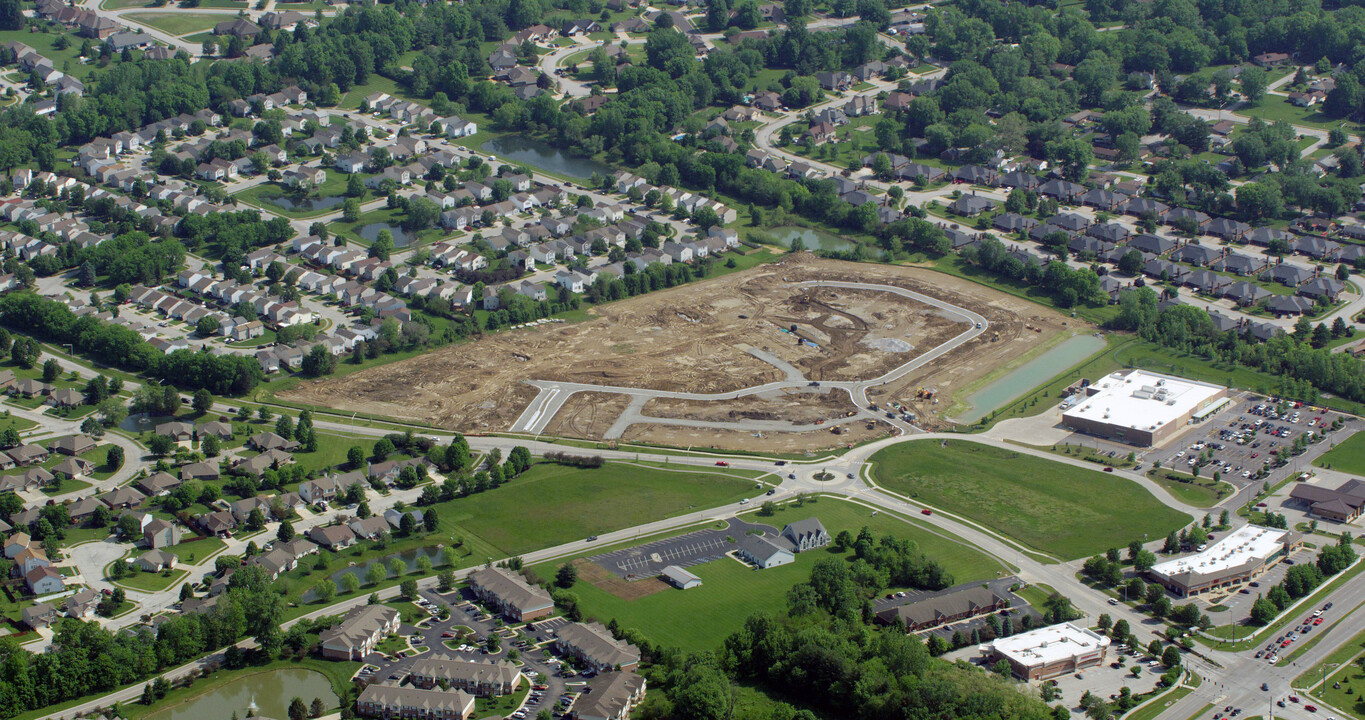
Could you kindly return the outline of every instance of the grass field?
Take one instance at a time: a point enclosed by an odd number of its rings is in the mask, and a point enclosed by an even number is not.
[[[145,13],[130,13],[123,16],[135,23],[149,26],[175,36],[185,35],[210,30],[218,23],[231,18],[218,14],[170,12],[149,12]]]
[[[120,586],[144,592],[159,592],[178,585],[188,575],[188,571],[182,570],[172,570],[169,576],[159,573],[140,572],[113,582]]]
[[[1149,472],[1147,477],[1160,486],[1176,499],[1189,505],[1197,507],[1211,507],[1232,492],[1233,488],[1225,482],[1215,482],[1209,477],[1192,478],[1189,474],[1162,469]]]
[[[798,555],[793,564],[757,571],[729,557],[687,569],[702,578],[702,586],[681,592],[672,588],[629,601],[580,580],[572,590],[579,598],[584,613],[604,622],[613,617],[623,626],[635,628],[655,642],[689,651],[713,650],[729,635],[741,627],[747,616],[760,609],[773,611],[785,606],[785,595],[791,587],[808,579],[811,568],[822,557],[851,558],[851,553],[838,553],[828,548]],[[915,520],[880,511],[875,517],[870,509],[837,498],[825,497],[799,508],[791,503],[781,506],[774,516],[745,515],[746,520],[780,528],[789,522],[816,516],[832,535],[846,529],[855,534],[866,525],[877,538],[887,534],[914,540],[925,554],[943,564],[959,582],[991,578],[1003,567],[974,548],[934,534]],[[559,563],[550,563],[533,568],[543,577],[552,577]]]
[[[1351,474],[1365,474],[1365,433],[1355,433],[1333,447],[1313,462],[1314,466],[1332,469]]]
[[[448,503],[440,515],[509,556],[685,513],[737,501],[752,490],[752,480],[734,477],[722,471],[675,471],[612,462],[599,469],[582,469],[540,462],[518,478],[499,488]]]
[[[226,543],[218,538],[206,537],[174,545],[166,549],[176,555],[180,564],[189,565],[198,563],[226,547]]]
[[[942,446],[932,443],[902,443],[877,452],[872,458],[874,479],[883,487],[962,516],[1038,550],[1066,559],[1093,555],[1146,535],[1157,538],[1185,524],[1189,518],[1163,505],[1139,485],[1110,475],[1027,456],[1005,449],[959,441],[946,441]]]

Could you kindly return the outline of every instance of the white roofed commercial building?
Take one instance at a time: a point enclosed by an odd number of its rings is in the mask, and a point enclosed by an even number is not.
[[[1302,542],[1302,534],[1252,525],[1244,525],[1197,554],[1166,561],[1153,566],[1148,574],[1151,579],[1162,584],[1175,594],[1186,597],[1216,589],[1234,586],[1254,579],[1276,564]]]
[[[1015,676],[1028,680],[1044,680],[1102,664],[1111,641],[1108,637],[1070,623],[1063,623],[995,640],[989,647],[989,655],[995,660],[1003,659],[1009,663]]]
[[[1174,434],[1191,421],[1204,419],[1228,402],[1227,389],[1220,386],[1152,373],[1136,368],[1113,373],[1100,379],[1082,391],[1085,395],[1063,410],[1063,424],[1077,431],[1140,446],[1155,445]]]

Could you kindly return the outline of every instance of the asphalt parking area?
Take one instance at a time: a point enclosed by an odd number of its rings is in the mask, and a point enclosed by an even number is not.
[[[1265,482],[1277,482],[1288,474],[1301,471],[1316,457],[1330,447],[1330,443],[1312,443],[1304,454],[1291,459],[1282,467],[1268,468],[1267,463],[1279,449],[1291,446],[1296,438],[1312,431],[1316,438],[1338,418],[1349,419],[1333,411],[1305,405],[1296,408],[1290,403],[1277,404],[1254,397],[1241,399],[1233,406],[1218,413],[1206,423],[1166,448],[1151,451],[1147,457],[1173,470],[1190,473],[1192,459],[1206,456],[1208,461],[1200,467],[1200,476],[1210,478],[1216,473],[1240,491],[1253,485],[1259,488]],[[1338,441],[1349,431],[1349,426],[1327,436]],[[1267,476],[1256,478],[1257,472],[1267,468]]]
[[[751,531],[759,531],[772,537],[779,532],[770,526],[750,523],[731,518],[725,529],[710,528],[679,536],[662,539],[625,549],[586,558],[625,580],[636,580],[659,575],[665,567],[672,565],[683,567],[708,563],[721,558],[735,546],[731,539],[736,541]]]

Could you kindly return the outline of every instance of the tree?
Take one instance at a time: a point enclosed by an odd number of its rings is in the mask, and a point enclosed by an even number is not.
[[[559,567],[556,573],[555,584],[559,587],[567,589],[572,587],[576,582],[578,574],[577,569],[570,563],[566,562]]]
[[[324,579],[314,586],[314,593],[319,603],[325,605],[330,604],[335,596],[337,589],[336,584],[330,579]],[[349,575],[346,577],[354,577]]]
[[[298,697],[294,697],[291,701],[288,710],[289,720],[306,720],[308,711],[307,707],[302,699]]]
[[[325,710],[325,705],[320,697],[315,697],[310,706],[310,718],[318,718],[322,716]]]
[[[148,442],[148,447],[151,453],[157,457],[164,457],[172,453],[176,445],[175,441],[170,436],[153,434]]]
[[[418,596],[418,589],[416,579],[405,579],[400,585],[400,591],[403,598],[410,601],[415,600]]]
[[[122,467],[125,461],[125,453],[123,447],[116,445],[111,445],[108,450],[106,456],[106,468],[110,471],[114,471]]]
[[[11,346],[11,359],[18,366],[25,369],[31,369],[36,363],[40,355],[38,343],[30,338],[16,338]]]
[[[355,573],[347,573],[341,577],[341,584],[346,594],[350,595],[355,593],[361,588],[361,580]]]
[[[288,542],[294,539],[295,535],[295,530],[291,522],[287,518],[280,523],[277,532],[276,538],[281,542]]]
[[[376,560],[370,564],[366,571],[366,579],[370,585],[377,585],[388,578],[388,573],[382,562]]]
[[[373,448],[373,457],[378,462],[384,462],[388,456],[397,452],[393,442],[387,438],[383,438],[376,442]]]
[[[1258,105],[1267,90],[1267,73],[1262,68],[1249,65],[1243,68],[1238,80],[1242,95],[1249,104]]]
[[[434,508],[427,508],[423,514],[423,521],[424,527],[427,532],[436,532],[439,528],[439,518]]]
[[[1180,665],[1180,654],[1178,648],[1172,645],[1166,647],[1161,656],[1161,661],[1163,665],[1169,668],[1173,668]]]
[[[335,371],[337,364],[337,357],[330,352],[322,345],[318,344],[313,346],[300,362],[300,370],[309,377],[318,377],[328,375]]]
[[[217,435],[207,434],[201,442],[200,448],[204,455],[209,458],[216,457],[221,453],[221,442]]]
[[[365,464],[365,456],[362,448],[355,446],[351,446],[347,452],[347,464],[350,470],[356,470],[361,469]]]
[[[50,358],[44,362],[42,369],[42,379],[44,383],[53,383],[61,374],[61,364],[54,358]]]
[[[192,397],[192,407],[197,414],[202,415],[210,411],[214,402],[214,397],[208,390],[204,388],[197,389]]]

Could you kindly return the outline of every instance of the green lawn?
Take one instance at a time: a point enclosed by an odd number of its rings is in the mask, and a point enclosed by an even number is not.
[[[1239,113],[1260,118],[1271,123],[1283,120],[1295,125],[1300,125],[1323,129],[1329,129],[1343,124],[1341,120],[1332,118],[1320,112],[1315,108],[1302,108],[1292,105],[1288,100],[1287,96],[1267,93],[1257,106],[1238,109]]]
[[[217,14],[173,12],[148,12],[146,13],[129,13],[123,16],[131,22],[151,27],[175,36],[179,36],[211,30],[217,23],[224,21],[224,16]]]
[[[176,555],[180,564],[187,565],[197,564],[213,554],[218,552],[226,547],[226,543],[218,538],[206,537],[177,544],[166,549]]]
[[[1190,518],[1161,504],[1139,485],[1105,473],[1064,465],[1000,448],[960,441],[947,441],[941,445],[929,442],[902,443],[877,452],[872,458],[874,479],[883,487],[969,519],[1035,549],[1067,559],[1089,556],[1146,536],[1161,537],[1185,524]]]
[[[1365,671],[1359,664],[1350,664],[1329,675],[1326,682],[1313,693],[1315,695],[1336,708],[1357,718],[1365,718]],[[1333,684],[1340,684],[1340,688],[1334,688]]]
[[[1225,482],[1214,482],[1211,477],[1193,477],[1187,473],[1180,473],[1165,469],[1149,471],[1148,477],[1176,499],[1188,505],[1196,507],[1212,507],[1232,492],[1233,488]]]
[[[1355,433],[1342,442],[1334,444],[1332,448],[1313,462],[1314,466],[1332,469],[1356,475],[1365,474],[1365,433]]]
[[[623,627],[633,627],[657,643],[690,651],[715,650],[727,636],[740,628],[750,613],[784,607],[786,593],[792,586],[808,579],[813,564],[822,557],[840,557],[851,560],[851,553],[840,553],[827,549],[799,554],[793,564],[757,571],[729,557],[687,569],[702,578],[702,586],[683,591],[670,588],[629,602],[582,580],[572,587],[585,614],[605,622],[614,617]],[[1004,567],[972,547],[939,535],[914,519],[882,511],[873,516],[872,510],[838,498],[826,497],[798,508],[792,503],[784,504],[772,518],[749,514],[743,519],[780,528],[789,522],[816,516],[832,535],[846,529],[855,534],[866,525],[877,538],[889,534],[915,541],[927,555],[946,566],[958,583],[994,577]],[[533,569],[542,577],[552,577],[559,562],[541,565]]]
[[[83,40],[74,33],[65,34],[69,44],[65,49],[54,49],[53,44],[62,33],[58,32],[49,32],[31,33],[25,30],[16,30],[0,31],[0,43],[18,41],[28,45],[40,54],[50,59],[57,69],[83,80],[98,66],[83,64],[79,59],[79,53]],[[115,52],[114,57],[119,57]]]
[[[519,689],[509,695],[494,697],[476,697],[474,718],[503,718],[517,709],[530,691],[530,683],[523,683]]]
[[[131,589],[146,592],[159,592],[178,585],[189,573],[185,570],[172,570],[168,576],[162,573],[139,572],[114,582],[118,585]]]
[[[514,555],[656,520],[737,501],[752,491],[752,481],[713,471],[673,471],[612,462],[599,469],[582,469],[542,462],[504,486],[439,506],[442,518],[451,520],[469,535],[477,536],[502,554]]]
[[[57,480],[57,485],[42,488],[41,492],[46,495],[51,496],[56,496],[85,489],[91,487],[91,483],[61,476]]]

